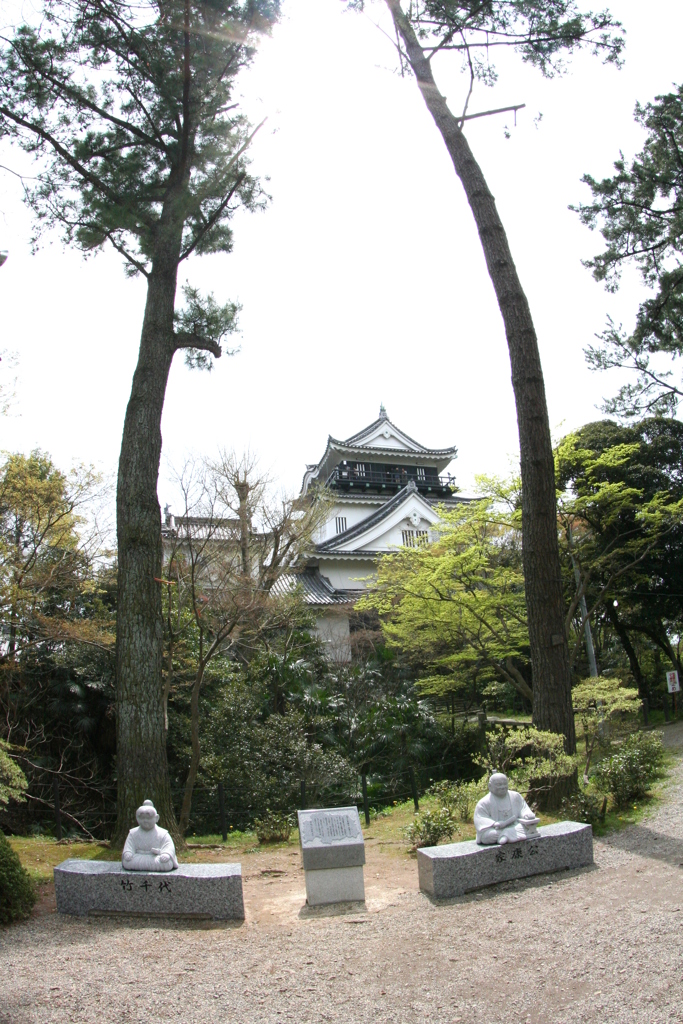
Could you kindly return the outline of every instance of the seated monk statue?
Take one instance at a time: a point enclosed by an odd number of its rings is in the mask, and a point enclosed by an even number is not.
[[[161,872],[170,871],[179,867],[173,841],[168,831],[158,826],[159,816],[151,800],[146,800],[135,814],[139,826],[130,830],[123,849],[122,858],[123,867],[129,870]]]
[[[521,794],[509,790],[507,775],[500,773],[495,773],[490,776],[488,784],[489,794],[477,803],[474,814],[474,823],[476,830],[476,841],[480,844],[489,845],[520,841],[537,835],[536,826],[539,820],[530,809]]]

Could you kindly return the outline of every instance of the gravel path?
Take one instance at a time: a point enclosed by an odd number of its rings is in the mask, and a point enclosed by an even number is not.
[[[0,1023],[5,1024],[134,1024],[236,1022],[240,1024],[341,1021],[357,1024],[388,1021],[404,1024],[507,1021],[536,1024],[679,1024],[683,1019],[683,982],[680,969],[683,935],[683,761],[678,761],[668,786],[668,800],[646,821],[595,843],[595,868],[510,883],[437,905],[418,893],[415,862],[370,847],[366,869],[367,909],[338,915],[303,909],[303,878],[290,861],[289,877],[270,877],[266,859],[252,862],[245,876],[246,923],[237,927],[69,919],[50,913],[0,934]],[[666,744],[683,750],[682,722],[665,730]]]

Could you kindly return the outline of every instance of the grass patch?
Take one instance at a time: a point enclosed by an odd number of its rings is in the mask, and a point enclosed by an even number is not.
[[[387,808],[372,819],[369,827],[362,826],[366,838],[376,840],[386,851],[401,854],[407,853],[415,856],[410,850],[410,844],[405,835],[404,830],[411,822],[415,814],[412,799]],[[472,822],[458,822],[460,832],[453,836],[452,842],[462,842],[475,839],[477,834]],[[441,805],[434,797],[423,796],[420,800],[420,810],[437,811]],[[556,816],[539,813],[540,824],[545,825],[561,820]]]
[[[43,836],[35,837],[7,836],[10,844],[35,882],[41,884],[52,880],[54,867],[69,858],[115,862],[121,860],[121,852],[98,843],[74,841],[63,841],[58,843],[55,839]],[[240,856],[293,847],[298,849],[298,831],[293,831],[288,842],[259,844],[254,832],[229,832],[227,843],[223,843],[221,835],[189,836],[190,847],[180,851],[179,856],[181,863],[212,863],[236,859]]]

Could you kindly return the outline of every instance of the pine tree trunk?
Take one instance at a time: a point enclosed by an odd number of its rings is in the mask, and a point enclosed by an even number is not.
[[[516,405],[521,461],[523,562],[533,681],[533,722],[538,728],[564,734],[567,752],[574,753],[576,745],[572,703],[569,653],[564,624],[564,605],[558,540],[554,464],[543,376],[536,336],[528,304],[517,274],[504,229],[492,195],[459,124],[435,84],[430,65],[399,0],[385,0],[404,45],[426,105],[446,145],[471,207],[506,331]]]
[[[135,811],[145,798],[152,800],[160,816],[160,826],[167,828],[176,839],[180,838],[173,808],[167,763],[162,681],[163,627],[160,578],[162,574],[161,514],[157,496],[157,487],[161,448],[161,419],[167,382],[174,351],[173,321],[180,236],[176,230],[156,258],[150,277],[138,359],[124,424],[117,485],[118,583],[117,631],[117,748],[118,812],[115,842],[121,844],[135,821]]]

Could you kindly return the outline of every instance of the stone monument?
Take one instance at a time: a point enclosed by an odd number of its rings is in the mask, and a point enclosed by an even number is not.
[[[365,862],[364,840],[357,807],[307,810],[298,811],[298,820],[307,898],[307,903],[311,906],[342,902],[365,901],[363,866]]]
[[[493,773],[489,779],[488,785],[489,793],[477,803],[474,814],[474,823],[476,830],[476,843],[484,845],[503,845],[509,842],[516,842],[539,836],[536,827],[539,821],[519,792],[509,790],[507,776],[502,773]]]
[[[419,849],[417,853],[420,890],[436,898],[450,898],[496,883],[543,873],[586,866],[593,863],[592,830],[590,825],[567,821],[537,828],[538,820],[520,794],[509,789],[507,777],[501,773],[494,773],[489,780],[489,794],[477,803],[474,816],[477,840]]]
[[[174,843],[168,831],[158,826],[159,816],[151,800],[145,800],[135,813],[138,826],[129,831],[122,853],[122,863],[124,868],[135,871],[165,872],[177,869],[179,865],[176,856]]]
[[[217,920],[244,919],[244,910],[241,865],[235,863],[178,865],[173,841],[167,830],[158,827],[159,815],[149,799],[136,812],[137,826],[130,830],[123,849],[121,862],[114,862],[69,858],[54,868],[55,892],[58,912],[82,916],[90,914],[163,915]]]

